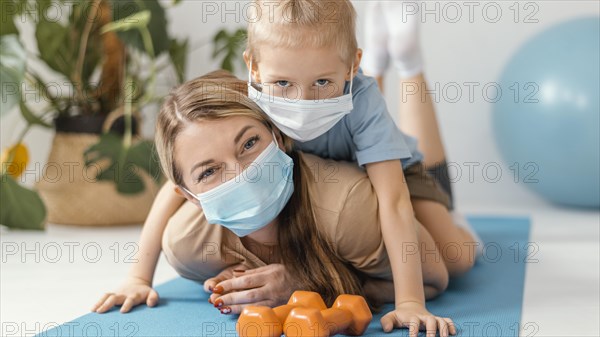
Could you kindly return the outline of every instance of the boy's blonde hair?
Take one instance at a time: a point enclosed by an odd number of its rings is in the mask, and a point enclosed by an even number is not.
[[[335,46],[343,62],[350,66],[354,60],[358,46],[355,32],[356,12],[350,0],[254,0],[249,8],[249,12],[248,39],[247,51],[254,62],[260,62],[259,48],[265,45],[287,48],[320,47]]]

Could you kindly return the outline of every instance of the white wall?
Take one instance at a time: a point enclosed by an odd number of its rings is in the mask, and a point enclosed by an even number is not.
[[[439,19],[429,13],[423,20],[421,38],[426,67],[426,75],[432,89],[437,84],[442,89],[450,83],[457,83],[463,88],[463,96],[455,103],[450,102],[454,97],[444,97],[439,93],[440,100],[436,106],[449,161],[456,163],[463,173],[454,186],[459,204],[530,204],[534,206],[540,204],[540,199],[524,187],[513,182],[513,173],[503,162],[498,152],[492,135],[491,120],[492,104],[485,101],[481,88],[487,83],[497,81],[503,67],[514,52],[529,38],[552,25],[572,18],[590,15],[600,15],[600,1],[555,1],[437,2]],[[169,12],[170,30],[178,36],[188,36],[194,49],[189,56],[187,78],[193,78],[214,69],[217,65],[211,59],[212,46],[205,44],[220,27],[244,26],[244,17],[228,14],[224,22],[219,15],[207,15],[206,10],[215,5],[219,8],[235,9],[235,1],[193,1],[186,1]],[[44,165],[50,146],[52,132],[35,130],[25,139],[32,152],[33,161]],[[2,120],[0,144],[4,147],[17,137],[19,120],[18,114],[14,112]],[[395,112],[398,96],[397,76],[391,71],[386,80],[386,97],[391,111]],[[487,182],[482,175],[482,167],[489,163],[499,163],[502,168],[502,178],[496,183]],[[468,90],[464,82],[480,82],[473,96],[473,103],[469,103]],[[366,0],[354,2],[359,13],[359,23]],[[435,10],[436,2],[416,2],[424,8]],[[480,163],[474,170],[474,175],[469,175],[469,162]],[[146,130],[152,130],[153,119],[148,117]],[[502,9],[502,15],[495,20],[497,6]],[[520,15],[515,24],[515,7],[519,7]],[[525,16],[531,14],[530,19],[538,22],[526,23]],[[455,8],[462,9],[462,16],[457,18]],[[359,24],[359,41],[362,41],[362,28]],[[496,172],[491,167],[488,173],[493,177]],[[469,6],[474,7],[473,16],[469,14]],[[488,9],[486,14],[481,11],[484,7]]]

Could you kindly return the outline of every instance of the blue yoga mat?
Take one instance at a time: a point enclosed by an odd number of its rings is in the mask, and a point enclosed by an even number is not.
[[[426,303],[429,311],[439,316],[452,318],[458,330],[458,336],[518,336],[520,324],[526,261],[535,257],[527,255],[527,250],[530,226],[528,218],[487,217],[469,217],[470,221],[485,243],[484,253],[470,272],[463,277],[452,279],[446,292],[437,298]],[[90,313],[50,330],[43,332],[37,336],[157,336],[237,336],[235,329],[237,316],[220,314],[214,307],[207,302],[209,296],[203,290],[202,285],[186,279],[178,278],[156,287],[160,295],[160,304],[154,308],[139,305],[128,314],[120,314],[117,307],[104,314]],[[384,333],[379,322],[383,314],[388,312],[394,307],[390,304],[380,313],[375,315],[365,335],[370,336],[391,336]],[[395,329],[392,336],[408,336],[408,329]],[[425,332],[420,332],[420,336],[424,336]]]

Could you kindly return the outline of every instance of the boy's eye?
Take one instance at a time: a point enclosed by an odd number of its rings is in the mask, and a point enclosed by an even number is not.
[[[328,85],[330,83],[329,80],[324,79],[320,79],[315,82],[315,83],[317,86],[322,87]]]
[[[256,142],[259,138],[258,136],[255,136],[250,139],[244,144],[244,149],[247,150],[251,149],[255,144]]]
[[[279,81],[274,82],[280,87],[288,87],[290,86],[290,82],[289,81],[281,80]]]

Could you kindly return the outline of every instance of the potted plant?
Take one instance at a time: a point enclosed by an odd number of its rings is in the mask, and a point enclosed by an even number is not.
[[[162,178],[151,140],[143,140],[139,133],[141,108],[158,103],[162,96],[155,92],[157,74],[166,69],[174,71],[177,83],[183,80],[188,40],[178,40],[168,36],[165,9],[157,0],[131,0],[53,1],[3,0],[0,33],[0,70],[3,94],[0,110],[2,114],[17,105],[27,125],[14,144],[4,151],[0,176],[0,223],[12,227],[42,229],[45,221],[84,225],[106,225],[143,222]],[[23,144],[24,137],[33,126],[52,127],[56,130],[49,159],[34,191],[19,185],[17,180],[27,164],[27,149]],[[18,19],[34,24],[38,52],[25,51],[20,40],[21,34],[14,22]],[[43,107],[33,106],[21,89],[24,83],[35,88],[43,99]],[[32,63],[42,64],[62,80],[50,81],[34,70]],[[46,14],[57,9],[66,15],[57,19]]]

